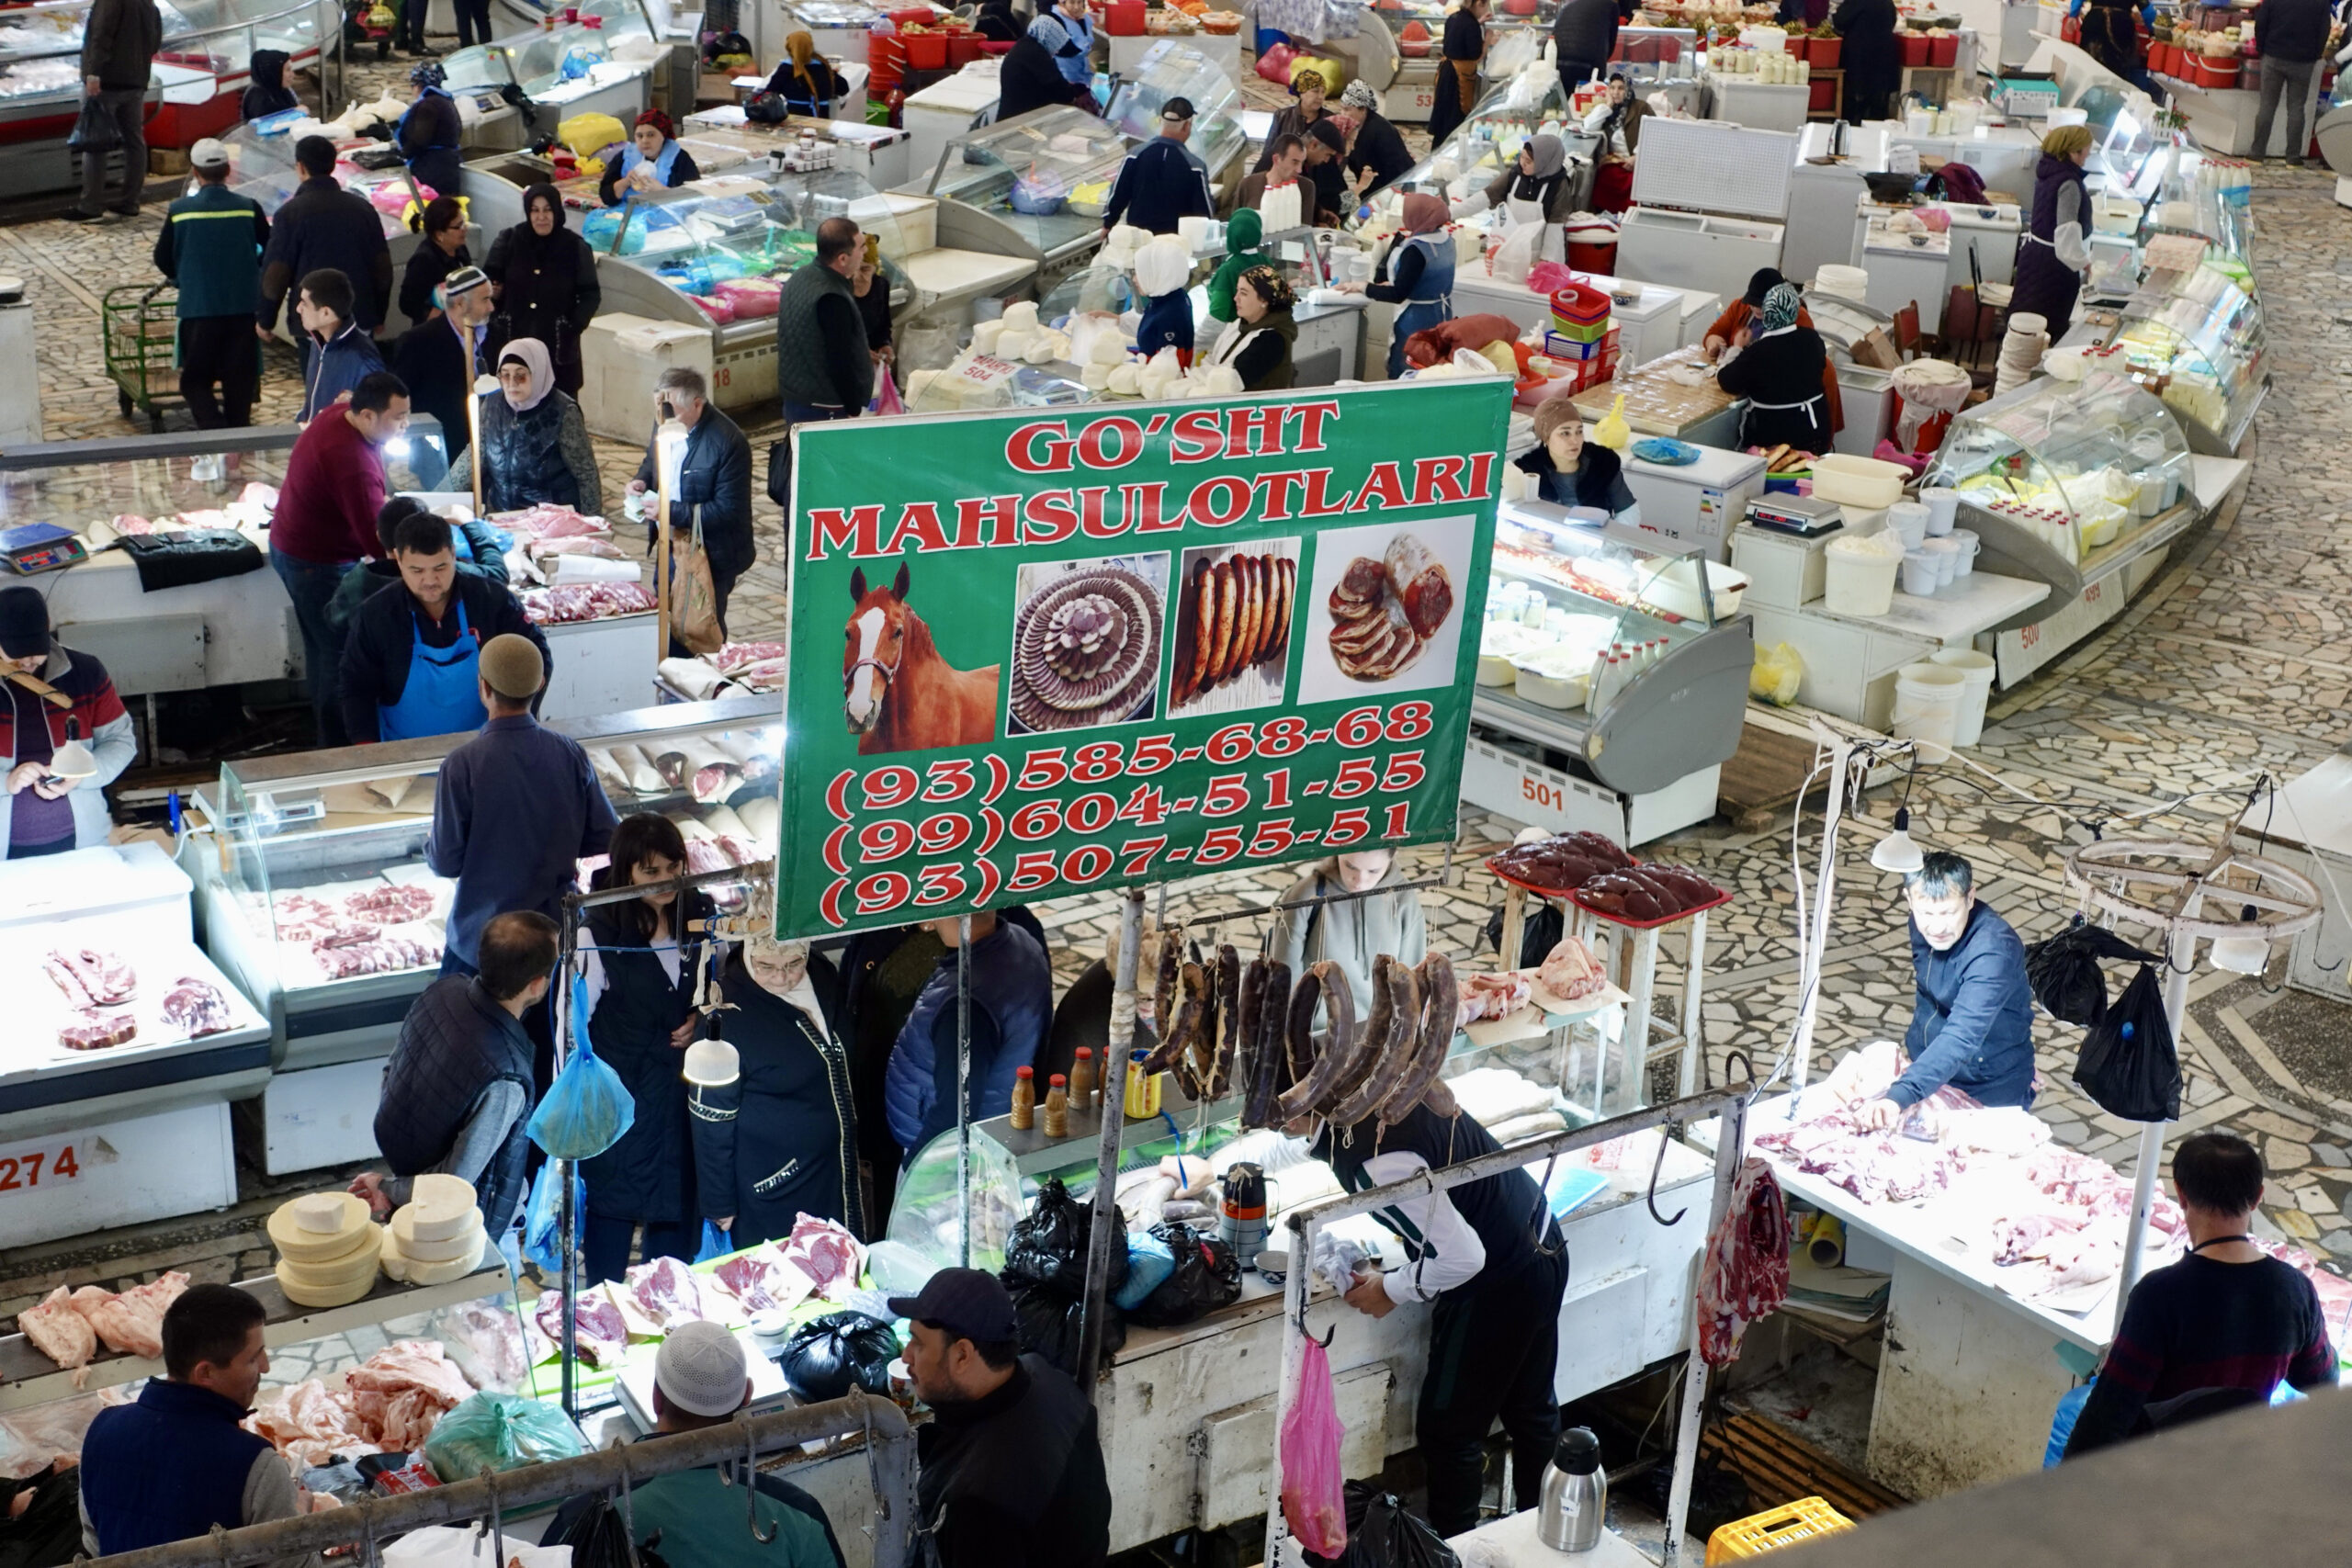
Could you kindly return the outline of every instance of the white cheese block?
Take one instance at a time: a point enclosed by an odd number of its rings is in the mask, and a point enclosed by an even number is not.
[[[390,1223],[390,1239],[404,1258],[418,1263],[449,1261],[465,1256],[469,1249],[475,1249],[479,1232],[482,1231],[482,1216],[478,1207],[468,1211],[467,1223],[452,1235],[439,1240],[415,1235],[414,1204],[398,1210]]]
[[[463,1247],[455,1257],[441,1260],[422,1260],[410,1258],[401,1249],[398,1236],[388,1230],[385,1234],[381,1257],[383,1271],[394,1280],[417,1285],[444,1283],[464,1277],[479,1267],[488,1249],[486,1232],[478,1226],[463,1241]]]
[[[365,1231],[363,1244],[349,1258],[322,1264],[283,1259],[275,1267],[278,1283],[288,1299],[299,1305],[315,1308],[337,1306],[359,1300],[372,1289],[379,1271],[381,1241],[386,1232],[370,1224]]]
[[[354,1194],[327,1192],[306,1195],[277,1205],[266,1223],[268,1235],[282,1257],[300,1262],[325,1262],[342,1259],[354,1252],[371,1225],[368,1203]]]
[[[478,1227],[482,1224],[476,1204],[477,1194],[471,1184],[451,1175],[427,1174],[415,1178],[412,1186],[412,1202],[402,1210],[410,1217],[405,1235],[423,1242],[447,1241],[457,1236],[469,1224]]]

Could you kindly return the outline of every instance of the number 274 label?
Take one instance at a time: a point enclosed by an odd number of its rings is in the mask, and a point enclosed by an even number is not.
[[[71,1142],[51,1146],[22,1146],[0,1156],[0,1194],[32,1191],[76,1180],[81,1171],[77,1150]]]

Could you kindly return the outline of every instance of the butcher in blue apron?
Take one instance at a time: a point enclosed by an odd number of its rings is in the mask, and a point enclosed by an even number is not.
[[[444,87],[445,71],[439,64],[429,62],[413,67],[409,79],[418,89],[416,97],[401,117],[396,130],[397,144],[415,181],[431,196],[458,194],[463,125],[458,106]]]
[[[1447,205],[1436,196],[1418,192],[1404,197],[1401,231],[1387,257],[1385,282],[1342,284],[1344,291],[1363,293],[1375,301],[1397,304],[1387,359],[1387,377],[1399,379],[1405,367],[1405,344],[1415,333],[1453,318],[1451,297],[1455,274],[1455,252]]]
[[[401,520],[393,536],[393,556],[400,580],[379,588],[363,603],[353,620],[341,670],[341,702],[355,743],[471,732],[481,728],[487,717],[479,692],[479,657],[483,642],[509,632],[527,637],[548,660],[548,644],[506,585],[485,575],[458,571],[452,531],[445,518],[421,512]]]

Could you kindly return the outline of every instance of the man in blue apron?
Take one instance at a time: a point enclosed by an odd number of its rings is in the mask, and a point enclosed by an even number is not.
[[[363,603],[352,622],[341,671],[341,706],[355,744],[478,730],[488,717],[480,694],[479,657],[483,642],[508,632],[526,637],[547,660],[548,645],[509,589],[491,577],[458,570],[452,531],[445,518],[423,512],[401,520],[393,536],[393,557],[400,581],[379,587]]]

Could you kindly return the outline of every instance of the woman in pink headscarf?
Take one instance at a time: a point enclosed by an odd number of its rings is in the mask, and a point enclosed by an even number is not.
[[[1405,367],[1405,342],[1415,333],[1451,319],[1454,313],[1451,299],[1455,270],[1455,252],[1447,205],[1436,196],[1417,192],[1403,198],[1401,230],[1388,254],[1385,281],[1341,285],[1346,291],[1365,293],[1371,299],[1397,305],[1387,360],[1387,378],[1399,379]]]
[[[499,389],[478,397],[478,414],[484,511],[492,513],[517,510],[546,502],[560,503],[594,516],[602,513],[601,479],[579,404],[558,386],[546,344],[535,338],[517,338],[500,350],[496,370]],[[477,454],[470,449],[459,455],[444,484],[453,491],[470,488]]]

